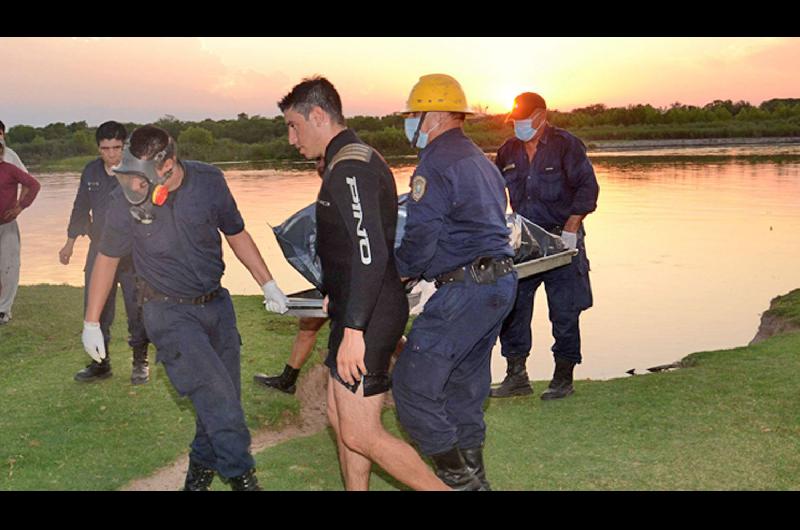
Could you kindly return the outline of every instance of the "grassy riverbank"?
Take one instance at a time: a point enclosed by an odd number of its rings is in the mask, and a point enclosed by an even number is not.
[[[488,402],[486,409],[488,432],[485,454],[490,480],[500,490],[800,490],[800,404],[797,399],[797,382],[800,377],[800,332],[781,334],[754,346],[692,354],[684,359],[684,369],[608,381],[577,381],[575,395],[563,401],[543,402],[535,396]],[[266,488],[278,490],[342,489],[331,429],[324,433],[284,443],[261,453],[256,460]],[[800,289],[775,300],[771,312],[800,323]],[[380,469],[374,470],[371,485],[376,490],[404,489]],[[397,434],[401,433],[393,410],[386,410],[383,417],[385,426]],[[534,383],[538,395],[547,382]]]
[[[99,383],[81,384],[73,381],[73,374],[90,362],[81,345],[82,315],[82,289],[68,286],[41,285],[21,287],[14,307],[13,320],[0,328],[0,392],[4,410],[0,417],[0,490],[109,490],[119,488],[134,478],[144,476],[173,461],[185,452],[194,432],[194,416],[189,402],[174,392],[161,365],[155,365],[151,350],[151,383],[140,386],[130,386],[130,352],[125,341],[127,334],[123,308],[119,296],[111,349],[113,377]],[[300,404],[293,397],[265,392],[252,384],[252,374],[259,371],[278,372],[282,369],[296,330],[296,319],[267,315],[257,296],[233,296],[242,338],[242,393],[249,429],[277,428],[297,418]],[[327,338],[326,330],[319,340],[321,345]]]
[[[488,440],[485,452],[490,479],[496,489],[527,490],[639,490],[662,489],[712,490],[800,490],[800,405],[797,400],[797,382],[800,375],[800,332],[779,335],[753,346],[689,355],[682,370],[604,381],[576,381],[576,395],[559,402],[543,402],[536,397],[547,383],[535,382],[535,396],[487,403]],[[89,361],[80,344],[82,290],[74,287],[43,285],[21,287],[14,310],[14,321],[0,328],[0,394],[4,404],[0,427],[0,490],[107,490],[119,488],[135,478],[149,475],[185,453],[195,425],[189,402],[174,393],[161,366],[153,365],[150,384],[133,388],[129,383],[130,367],[123,320],[115,322],[112,355],[114,378],[90,385],[74,383],[72,375]],[[234,296],[242,341],[243,402],[250,429],[277,428],[298,419],[297,399],[253,386],[253,372],[281,370],[296,329],[295,319],[265,314],[258,296]],[[342,490],[334,443],[329,429],[321,434],[285,442],[256,455],[260,479],[267,490]],[[780,298],[776,306],[788,319],[800,316],[800,289]],[[378,469],[371,480],[375,490],[402,488]],[[393,432],[400,433],[393,408],[384,411],[384,422]],[[228,489],[217,480],[214,489]],[[125,314],[120,303],[117,315]]]

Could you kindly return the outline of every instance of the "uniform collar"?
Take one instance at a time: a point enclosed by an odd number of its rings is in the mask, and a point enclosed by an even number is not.
[[[346,145],[357,142],[360,143],[360,140],[353,130],[346,128],[345,129],[333,137],[326,148],[324,157],[325,161],[326,168],[334,156]]]
[[[429,150],[432,146],[436,145],[443,139],[461,137],[466,137],[462,127],[456,127],[446,131],[429,142],[427,146],[420,152],[420,156],[425,152]]]

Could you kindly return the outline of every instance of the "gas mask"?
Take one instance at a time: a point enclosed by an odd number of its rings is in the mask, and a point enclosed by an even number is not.
[[[130,150],[130,145],[126,144],[120,164],[112,168],[126,198],[131,205],[130,212],[136,221],[143,224],[151,224],[154,218],[154,207],[163,205],[167,201],[168,190],[164,183],[171,175],[173,170],[168,171],[164,176],[159,176],[156,169],[163,161],[166,156],[166,149],[159,152],[151,160],[142,160],[133,155]]]

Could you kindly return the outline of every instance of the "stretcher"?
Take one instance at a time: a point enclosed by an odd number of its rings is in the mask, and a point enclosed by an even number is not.
[[[323,318],[328,316],[322,310],[323,296],[318,289],[310,289],[288,295],[288,315],[298,317],[312,317]],[[515,264],[514,267],[520,279],[554,269],[569,264],[574,256],[578,253],[578,249],[568,249],[551,255]],[[408,295],[410,308],[415,308],[422,296],[420,290],[412,290]]]

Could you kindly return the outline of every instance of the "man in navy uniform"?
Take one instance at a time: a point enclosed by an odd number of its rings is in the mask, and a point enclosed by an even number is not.
[[[550,125],[547,121],[547,108],[543,98],[535,93],[526,92],[518,96],[509,118],[514,121],[515,137],[506,141],[497,152],[496,163],[506,181],[512,209],[549,232],[560,235],[569,248],[580,250],[569,265],[555,269],[520,280],[514,309],[505,321],[500,336],[502,352],[508,364],[506,377],[499,387],[492,390],[492,398],[532,394],[525,363],[532,346],[531,323],[535,291],[544,282],[555,343],[552,348],[555,364],[553,378],[541,398],[546,400],[563,398],[573,393],[573,367],[582,361],[579,322],[580,312],[592,306],[593,301],[589,278],[589,261],[586,254],[583,219],[596,209],[599,187],[583,141],[566,131]]]
[[[100,157],[86,165],[81,175],[67,230],[67,241],[59,253],[59,261],[65,265],[69,264],[77,237],[88,234],[90,241],[84,269],[84,311],[86,306],[90,280],[98,246],[103,235],[106,214],[111,200],[111,192],[119,186],[111,168],[120,162],[127,133],[123,125],[114,121],[107,121],[98,127],[95,135]],[[74,379],[83,383],[104,379],[112,375],[109,351],[112,324],[115,316],[117,284],[121,286],[127,318],[129,337],[129,344],[133,351],[133,363],[131,377],[131,384],[143,384],[149,381],[149,369],[147,355],[149,341],[142,321],[141,308],[137,301],[135,272],[131,256],[121,257],[114,283],[100,317],[100,326],[103,333],[107,355],[100,363],[92,361],[87,367],[75,374]]]
[[[411,179],[411,191],[404,237],[396,253],[398,268],[402,278],[433,280],[438,288],[414,322],[393,373],[393,392],[399,419],[422,453],[431,457],[439,477],[454,489],[490,490],[484,467],[482,451],[486,430],[482,407],[489,393],[491,380],[490,357],[503,320],[513,305],[517,277],[512,264],[513,253],[505,220],[506,200],[504,185],[501,175],[480,149],[463,132],[465,116],[470,113],[462,87],[450,75],[434,74],[423,76],[411,91],[406,108],[406,134],[412,144],[421,149],[420,160]]]
[[[248,232],[222,173],[218,168],[201,162],[178,160],[176,144],[166,131],[154,126],[143,126],[132,133],[120,164],[113,169],[121,185],[113,194],[91,279],[82,340],[87,353],[99,363],[106,355],[99,319],[121,256],[132,255],[140,282],[139,291],[143,304],[143,317],[148,336],[157,349],[157,361],[162,363],[171,382],[180,395],[188,395],[196,411],[196,435],[192,443],[184,490],[207,490],[216,472],[236,490],[255,490],[259,489],[249,445],[251,441],[241,404],[240,363],[241,340],[230,295],[220,284],[225,265],[222,259],[221,230],[237,257],[247,268],[262,288],[268,310],[285,312],[287,300],[275,283],[260,253]]]

